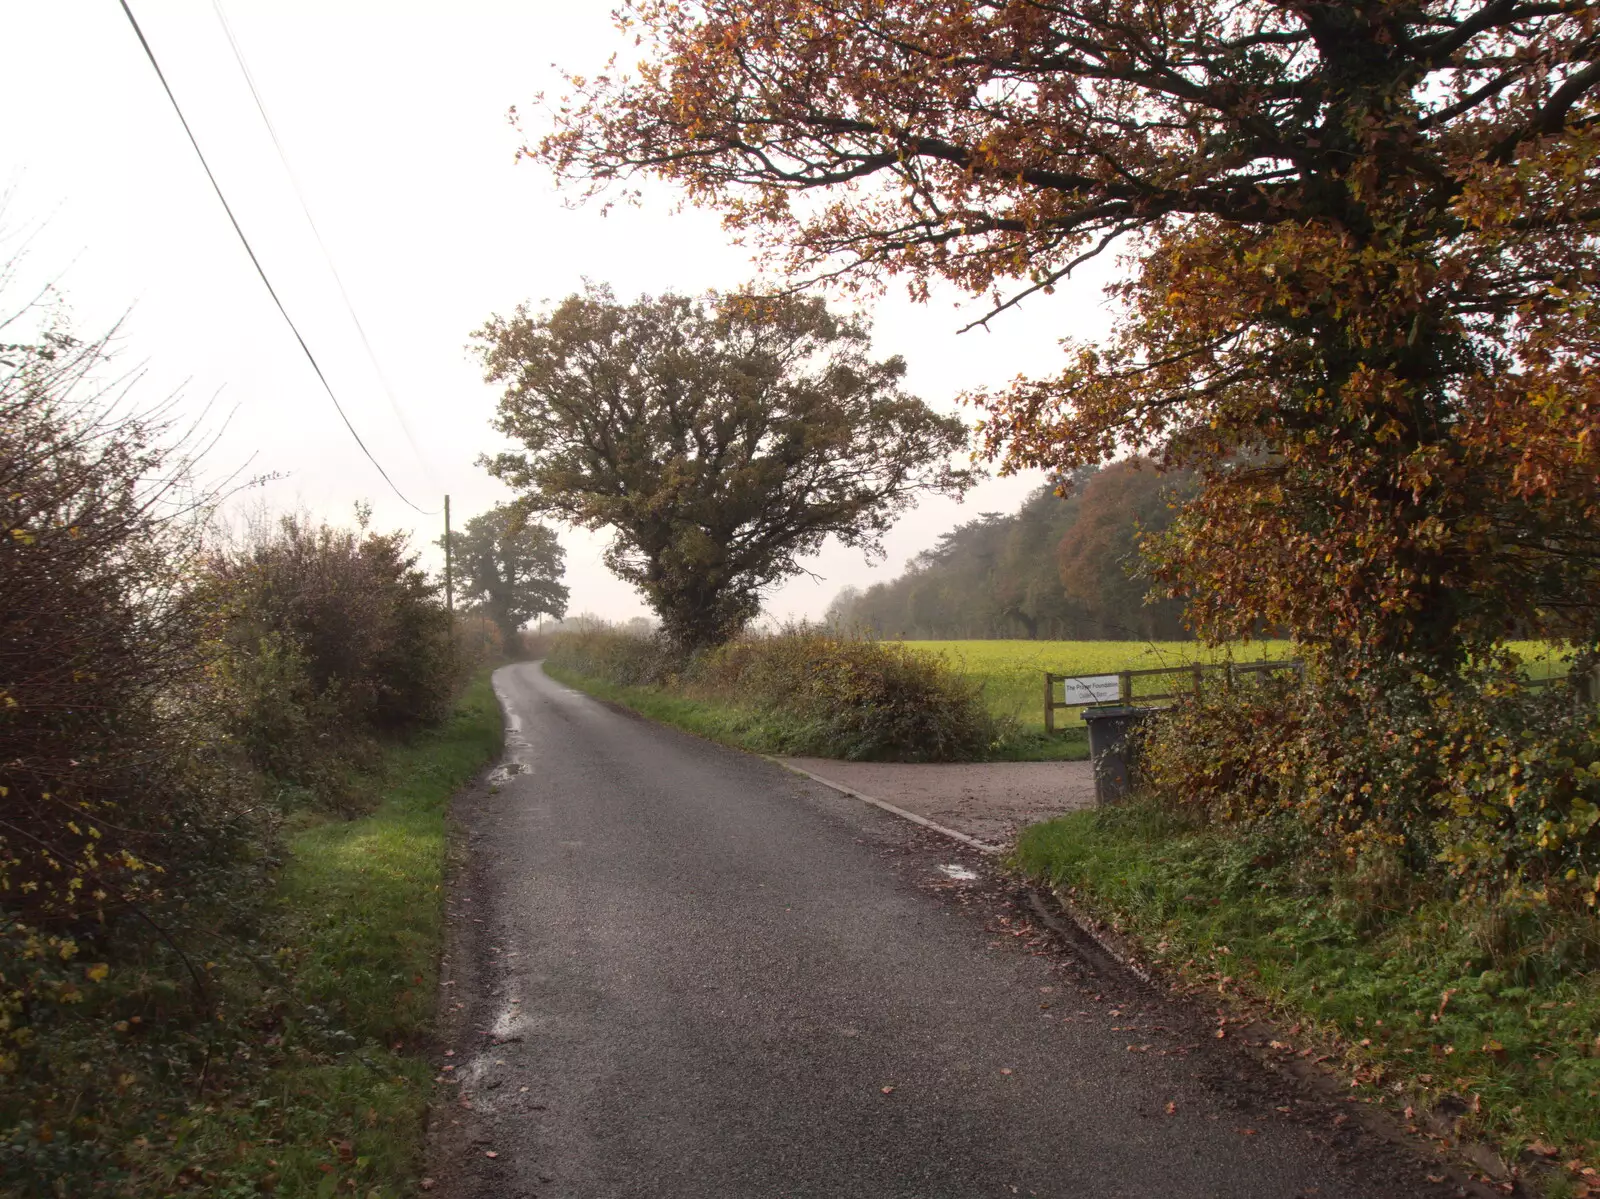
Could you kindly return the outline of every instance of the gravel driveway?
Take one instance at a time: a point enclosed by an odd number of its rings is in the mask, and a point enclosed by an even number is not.
[[[812,758],[787,758],[784,764],[911,812],[988,843],[1010,845],[1021,828],[1056,815],[1094,805],[1093,774],[1090,762],[1007,762],[964,764],[911,764],[851,762]]]

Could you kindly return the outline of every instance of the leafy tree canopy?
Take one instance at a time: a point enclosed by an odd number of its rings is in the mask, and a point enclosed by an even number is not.
[[[873,361],[865,325],[833,314],[816,299],[662,295],[621,305],[607,288],[592,287],[538,316],[521,307],[510,317],[493,316],[474,336],[490,381],[505,384],[495,427],[527,448],[490,461],[490,471],[522,492],[524,504],[582,526],[615,531],[606,560],[615,572],[644,591],[670,637],[687,649],[718,642],[739,629],[758,611],[761,590],[800,572],[799,558],[818,549],[828,535],[873,552],[896,517],[922,492],[962,493],[972,476],[948,461],[968,440],[961,420],[939,415],[899,387],[906,366],[899,357]]]
[[[1583,0],[1150,1],[940,0],[634,0],[620,16],[648,48],[636,73],[582,79],[532,152],[567,178],[601,187],[642,174],[677,182],[797,274],[874,281],[900,274],[919,292],[941,277],[1006,307],[1119,242],[1136,268],[1115,288],[1123,318],[1106,346],[1071,348],[1066,370],[986,396],[988,448],[1011,466],[1067,471],[1131,448],[1201,474],[1202,490],[1160,548],[1161,571],[1207,635],[1222,638],[1264,621],[1331,648],[1351,666],[1398,657],[1444,672],[1521,621],[1592,645],[1600,636],[1600,454],[1595,285],[1600,275],[1600,8]]]
[[[564,617],[569,593],[563,582],[565,552],[551,528],[528,519],[518,506],[502,504],[467,521],[451,541],[451,585],[462,602],[485,612],[497,625],[509,646],[522,626],[540,616]]]

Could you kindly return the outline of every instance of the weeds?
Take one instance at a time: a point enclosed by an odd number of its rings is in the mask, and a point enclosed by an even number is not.
[[[169,1186],[186,1175],[218,1196],[274,1194],[284,1197],[352,1193],[387,1198],[409,1192],[419,1172],[430,1068],[422,1056],[434,1012],[441,933],[445,811],[450,795],[501,751],[500,712],[485,674],[473,682],[444,726],[384,752],[379,770],[363,782],[378,803],[370,815],[354,821],[321,823],[296,835],[254,961],[236,963],[227,984],[237,1041],[223,1078],[133,1150],[132,1174],[139,1186]]]
[[[441,927],[444,809],[449,795],[499,752],[502,722],[485,674],[474,681],[446,723],[406,744],[379,747],[371,769],[344,781],[370,815],[347,821],[324,815],[288,838],[283,852],[235,875],[188,915],[207,935],[188,935],[181,949],[157,937],[134,954],[125,947],[109,962],[63,962],[79,998],[55,1007],[50,1022],[34,1021],[25,1075],[10,1074],[0,1095],[0,1191],[21,1196],[99,1193],[130,1196],[196,1188],[216,1196],[346,1194],[399,1196],[416,1173],[429,1070],[418,1054],[432,1018]]]

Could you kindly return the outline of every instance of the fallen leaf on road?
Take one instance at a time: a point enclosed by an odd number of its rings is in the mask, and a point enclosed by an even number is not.
[[[1011,1075],[1014,1071],[1010,1068],[1001,1068],[1000,1073],[1003,1075]]]
[[[486,1158],[493,1159],[497,1158],[499,1156],[497,1152],[492,1150],[487,1150],[484,1154]]]
[[[1218,1028],[1215,1033],[1215,1039],[1223,1039],[1226,1035],[1226,1030],[1222,1028]]]
[[[1167,1116],[1175,1115],[1177,1109],[1175,1102],[1169,1101],[1166,1105],[1165,1109]]]
[[[1541,1141],[1535,1140],[1527,1146],[1529,1152],[1542,1157],[1553,1157],[1557,1156],[1559,1151],[1554,1147]]]
[[[420,1179],[420,1187],[424,1190],[431,1190],[435,1185],[435,1181],[430,1177]]]
[[[1258,1130],[1251,1128],[1239,1128],[1235,1130],[1239,1135],[1246,1136],[1253,1136],[1258,1135]]]
[[[881,1092],[886,1095],[894,1092],[896,1088],[892,1085],[888,1085],[880,1088]]]

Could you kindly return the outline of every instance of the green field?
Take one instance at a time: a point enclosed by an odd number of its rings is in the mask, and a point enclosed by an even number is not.
[[[1293,649],[1287,641],[1264,641],[1211,649],[1196,642],[1102,641],[955,640],[951,641],[909,641],[904,644],[945,657],[961,673],[982,684],[991,709],[999,716],[1016,719],[1022,728],[1043,731],[1043,676],[1046,671],[1059,675],[1089,675],[1227,661],[1244,662],[1291,657]],[[1056,711],[1057,728],[1082,723],[1075,709]],[[1160,679],[1135,681],[1147,690],[1157,690]]]
[[[1059,675],[1091,675],[1207,663],[1279,660],[1295,656],[1290,641],[1266,640],[1211,648],[1195,642],[1107,641],[952,640],[948,641],[906,641],[908,646],[944,656],[958,671],[982,684],[991,709],[999,716],[1017,719],[1020,728],[1043,731],[1043,674],[1047,671]],[[1533,677],[1566,673],[1558,652],[1545,642],[1514,642],[1512,648],[1527,661]],[[1135,681],[1135,694],[1170,689],[1160,677]],[[1082,724],[1077,712],[1069,709],[1056,712],[1057,728]]]

